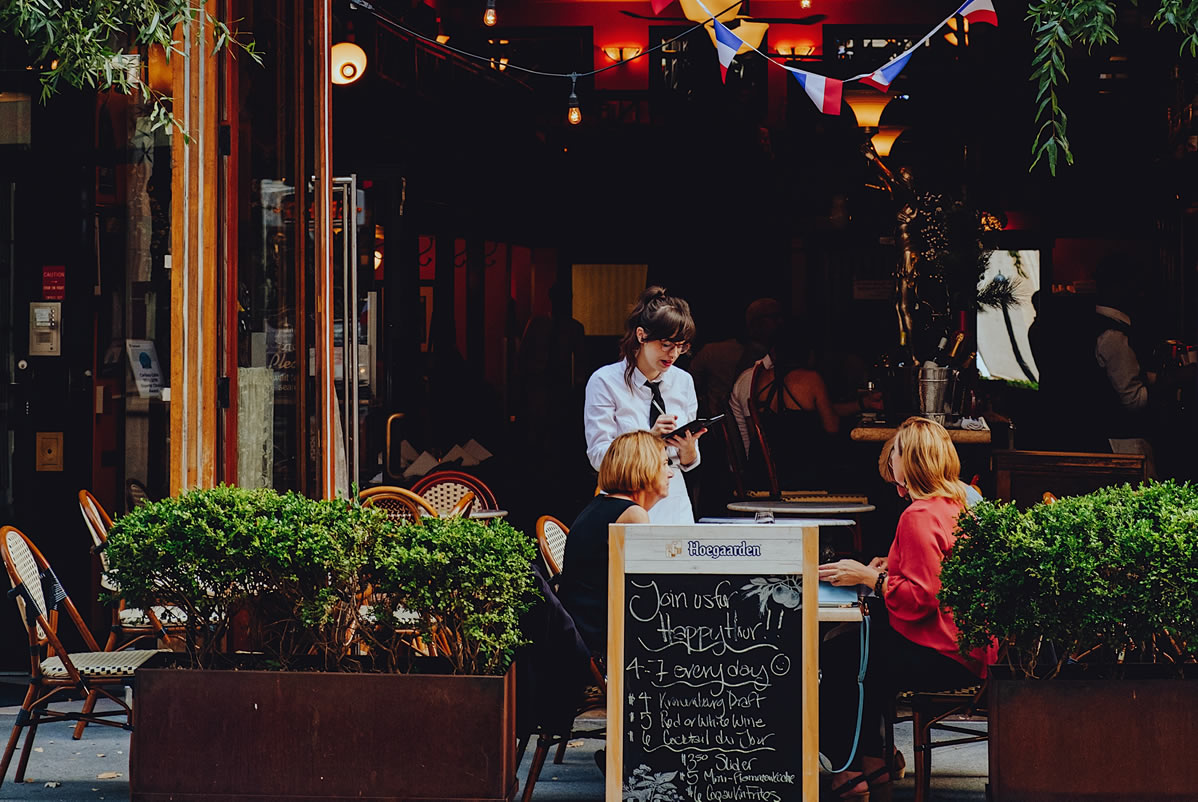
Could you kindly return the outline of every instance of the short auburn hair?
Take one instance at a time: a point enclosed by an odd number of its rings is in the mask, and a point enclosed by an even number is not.
[[[647,431],[636,431],[621,435],[613,440],[602,460],[599,471],[599,485],[602,492],[630,494],[646,489],[656,483],[661,467],[661,460],[665,450],[665,443],[660,437]]]
[[[895,445],[909,496],[913,499],[940,497],[950,498],[962,505],[966,505],[965,485],[960,479],[960,459],[946,429],[941,425],[925,418],[916,416],[908,418],[899,428],[895,437]]]

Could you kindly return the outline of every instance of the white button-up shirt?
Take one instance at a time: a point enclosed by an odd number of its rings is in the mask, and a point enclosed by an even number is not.
[[[646,384],[647,378],[634,366],[631,377],[631,388],[625,380],[626,362],[622,360],[597,369],[587,382],[584,412],[584,425],[588,460],[597,471],[612,441],[618,436],[631,431],[648,430],[652,391]],[[679,426],[696,419],[698,406],[693,379],[688,373],[673,365],[661,375],[659,387],[667,414],[677,415]],[[699,465],[699,459],[677,471],[677,448],[667,448],[676,467],[670,486],[669,496],[656,504],[648,513],[651,523],[694,523],[694,518],[682,471],[688,471]]]
[[[1109,328],[1097,337],[1095,351],[1096,362],[1104,369],[1123,407],[1129,411],[1141,410],[1147,406],[1149,393],[1142,374],[1140,364],[1125,332]],[[1130,327],[1131,321],[1128,315],[1117,309],[1101,305],[1095,305],[1096,313]]]

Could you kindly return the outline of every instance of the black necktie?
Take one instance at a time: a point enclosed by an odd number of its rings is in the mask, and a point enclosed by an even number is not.
[[[652,396],[649,412],[649,427],[652,428],[659,416],[665,414],[665,407],[660,388],[661,380],[657,381],[647,381],[646,384],[651,390]]]

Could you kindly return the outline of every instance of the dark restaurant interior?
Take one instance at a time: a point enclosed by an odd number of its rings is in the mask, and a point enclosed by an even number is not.
[[[690,303],[698,330],[683,370],[711,344],[747,341],[745,311],[755,299],[774,298],[837,402],[879,394],[892,424],[915,409],[913,370],[959,332],[960,413],[986,420],[989,443],[961,446],[962,477],[990,497],[998,491],[993,455],[1001,450],[1092,452],[1088,395],[1080,382],[1100,263],[1118,261],[1142,366],[1155,373],[1194,362],[1198,340],[1197,254],[1198,70],[1176,34],[1156,28],[1148,10],[1121,3],[1112,45],[1068,50],[1068,83],[1058,87],[1073,163],[1033,164],[1041,124],[1025,4],[996,2],[999,25],[967,24],[942,2],[745,0],[733,8],[736,32],[763,31],[756,50],[736,56],[724,78],[711,34],[685,15],[695,0],[655,9],[647,2],[497,0],[495,26],[483,24],[483,0],[347,0],[333,4],[333,42],[355,44],[365,58],[349,82],[332,86],[332,164],[344,202],[335,212],[344,304],[335,338],[357,317],[358,404],[347,483],[411,485],[411,463],[464,469],[490,484],[515,527],[528,532],[539,515],[571,521],[596,490],[583,442],[582,392],[593,369],[614,361],[624,315],[645,285],[659,284]],[[116,417],[87,416],[95,397],[79,389],[84,369],[121,383],[120,338],[153,337],[143,321],[169,318],[169,279],[128,280],[118,220],[134,203],[122,181],[106,188],[104,170],[130,164],[129,109],[119,101],[78,91],[39,104],[21,47],[4,42],[5,87],[32,92],[33,142],[3,145],[5,271],[15,300],[5,305],[4,429],[25,449],[46,415],[70,419],[67,470],[49,477],[5,461],[5,519],[72,532],[48,553],[69,583],[84,584],[93,568],[72,557],[81,536],[75,508],[42,504],[50,494],[143,481],[153,497],[168,494],[166,399],[136,413],[117,400]],[[305,2],[229,0],[221,5],[264,55],[222,62],[227,216],[220,224],[232,254],[219,281],[223,346],[219,479],[238,482],[238,442],[263,437],[274,455],[260,482],[314,493],[311,244],[295,211],[310,204],[313,169],[312,18]],[[25,345],[21,305],[41,291],[40,278],[13,265],[65,262],[65,313],[93,323],[68,330],[62,366],[42,367],[37,385],[12,366]],[[1198,390],[1192,377],[1153,396],[1152,421],[1157,476],[1194,479]],[[839,460],[852,466],[846,485],[879,507],[863,524],[868,540],[893,533],[897,501],[877,473],[878,442],[853,440],[856,413],[845,415],[838,437]],[[885,92],[847,82],[836,114],[821,111],[785,66],[837,79],[870,72],[931,32]],[[687,476],[697,515],[722,515],[737,489],[722,430],[703,441],[703,469]],[[906,214],[928,269],[905,343],[894,297]],[[273,369],[273,412],[260,432],[238,406],[237,371]],[[159,131],[152,201],[169,209],[170,141]],[[84,292],[101,269],[121,287],[114,300]],[[158,358],[170,369],[170,333],[158,332]],[[750,490],[769,491],[764,475],[749,470]],[[979,311],[979,287],[1000,297]],[[471,440],[490,457],[460,456]],[[140,463],[121,457],[137,437]],[[568,119],[573,92],[582,120]],[[119,323],[130,308],[143,323]]]

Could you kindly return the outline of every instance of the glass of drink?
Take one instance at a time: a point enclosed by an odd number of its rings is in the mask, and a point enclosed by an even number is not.
[[[754,522],[758,524],[775,524],[775,517],[773,511],[769,510],[760,510],[755,512]]]

